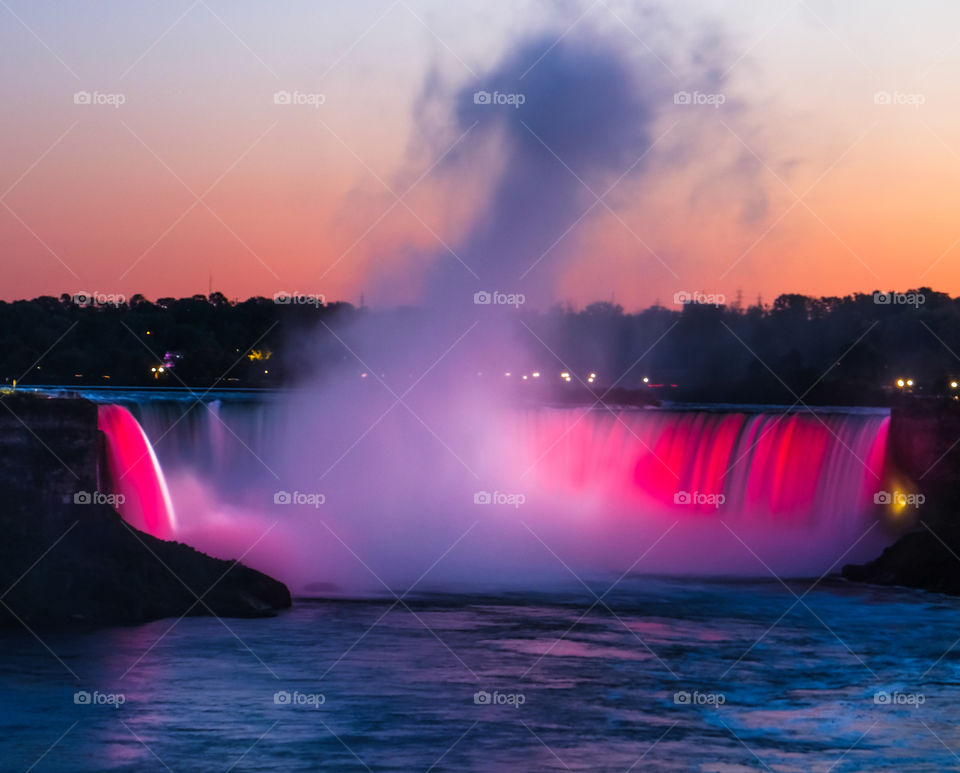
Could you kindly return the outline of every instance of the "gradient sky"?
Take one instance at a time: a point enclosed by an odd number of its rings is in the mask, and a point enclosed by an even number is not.
[[[573,176],[576,164],[557,153],[557,172],[570,175],[571,199],[557,216],[555,248],[516,258],[517,288],[540,282],[548,300],[582,303],[613,297],[629,309],[670,301],[680,289],[771,300],[783,291],[822,295],[924,286],[960,295],[960,32],[960,6],[951,2],[725,0],[662,3],[431,1],[280,2],[145,0],[136,3],[5,0],[0,6],[0,251],[0,298],[11,299],[87,291],[157,296],[207,293],[208,281],[232,298],[297,291],[381,305],[417,302],[438,262],[456,263],[501,183],[512,179],[496,125],[463,134],[464,99],[517,57],[542,47],[523,83],[564,48],[617,52],[635,78],[649,116],[647,144],[615,170],[584,181],[598,194],[615,187],[581,219],[596,199]],[[325,95],[322,106],[274,104],[273,93],[282,90]],[[673,104],[679,90],[724,94],[723,106]],[[74,104],[77,91],[123,94],[122,106]],[[477,290],[492,280],[511,290],[509,275],[484,275],[483,257],[471,255]],[[921,104],[876,104],[876,92],[920,96]],[[525,105],[508,120],[523,120]]]

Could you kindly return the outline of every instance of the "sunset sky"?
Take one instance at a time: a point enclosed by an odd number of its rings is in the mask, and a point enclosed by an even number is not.
[[[443,272],[458,272],[465,288],[531,292],[541,302],[610,300],[632,310],[694,290],[769,301],[782,292],[830,295],[925,286],[960,295],[960,5],[948,2],[847,1],[504,2],[484,0],[354,0],[350,2],[142,0],[136,3],[0,1],[0,250],[0,296],[7,300],[81,291],[159,296],[207,293],[209,283],[232,299],[290,291],[385,306],[422,301]],[[523,96],[523,104],[474,104],[474,91],[496,91]]]

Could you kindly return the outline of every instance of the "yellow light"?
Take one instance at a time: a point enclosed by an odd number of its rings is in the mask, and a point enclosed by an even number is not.
[[[957,389],[959,385],[960,386],[957,381],[951,381],[950,385],[952,387],[950,388]]]
[[[164,368],[163,367],[159,367],[159,372],[163,372],[164,370]]]
[[[532,377],[535,378],[539,378],[541,374],[539,374],[541,373],[536,371],[532,373]]]
[[[563,372],[560,374],[562,379],[568,379],[571,377],[570,376],[569,372]]]
[[[156,367],[152,367],[151,370],[151,372],[156,372],[157,368]]]
[[[269,372],[268,370],[264,370],[264,374],[268,374]]]
[[[151,335],[151,331],[147,330],[149,331],[146,331],[146,335]]]
[[[589,375],[590,380],[591,379],[595,379],[597,376],[595,372],[591,372]]]
[[[642,380],[644,384],[649,383],[649,378],[647,377],[644,377]]]
[[[906,385],[911,387],[914,385],[914,381],[912,379],[908,379],[906,383],[908,384]]]
[[[896,383],[897,387],[901,388],[905,386],[905,381],[902,379],[898,379]]]

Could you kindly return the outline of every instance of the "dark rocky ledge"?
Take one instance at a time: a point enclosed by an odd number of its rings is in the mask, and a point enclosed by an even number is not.
[[[960,536],[951,530],[937,528],[936,535],[927,529],[908,533],[888,548],[876,559],[863,565],[848,565],[843,567],[841,575],[849,580],[879,585],[908,587],[960,596],[960,540]]]
[[[234,562],[215,559],[184,544],[160,540],[130,527],[110,506],[72,503],[75,491],[96,491],[103,439],[97,428],[96,405],[81,399],[52,399],[8,393],[0,396],[0,626],[57,626],[67,624],[121,624],[188,615],[214,615],[226,617],[263,617],[290,606],[290,595],[286,586],[264,574]]]

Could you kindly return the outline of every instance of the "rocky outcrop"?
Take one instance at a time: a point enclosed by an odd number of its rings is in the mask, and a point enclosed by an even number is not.
[[[186,615],[210,615],[238,617],[265,616],[290,606],[290,592],[282,583],[236,562],[215,559],[180,543],[162,541],[130,527],[108,504],[74,503],[75,493],[98,491],[98,463],[102,455],[102,436],[97,429],[97,406],[83,399],[48,398],[8,393],[0,396],[0,625],[45,625],[133,623]]]
[[[895,543],[884,550],[880,557],[864,565],[848,565],[842,568],[842,576],[850,580],[880,585],[909,587],[960,596],[960,536],[949,530],[938,529],[936,534],[925,529],[904,535]]]

